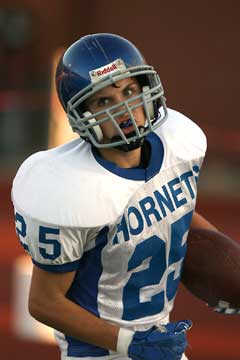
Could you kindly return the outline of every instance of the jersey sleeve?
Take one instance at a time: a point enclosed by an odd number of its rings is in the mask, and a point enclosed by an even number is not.
[[[20,242],[23,247],[31,257],[34,264],[45,270],[55,272],[69,272],[77,269],[85,247],[88,231],[87,229],[71,228],[47,224],[33,219],[20,212],[15,205],[15,220],[16,232]]]

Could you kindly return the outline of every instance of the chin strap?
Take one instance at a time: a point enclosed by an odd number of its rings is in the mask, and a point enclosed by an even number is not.
[[[124,144],[117,146],[113,147],[116,149],[121,150],[119,151],[129,152],[134,150],[142,146],[144,142],[145,138],[143,137],[135,140],[128,144]],[[113,142],[120,141],[121,139],[120,135],[118,135],[113,137],[112,136],[111,142]],[[143,126],[139,126],[138,128],[140,133],[142,134],[143,133],[145,129]],[[134,133],[135,135],[135,131],[128,134],[127,137],[131,137]]]

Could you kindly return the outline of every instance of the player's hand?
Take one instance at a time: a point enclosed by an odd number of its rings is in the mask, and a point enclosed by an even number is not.
[[[128,356],[135,360],[180,360],[188,344],[186,337],[186,331],[190,329],[192,325],[192,322],[188,320],[184,320],[175,322],[159,327],[154,326],[150,329],[146,331],[136,331],[133,336],[132,340],[128,348]]]
[[[235,315],[240,314],[240,308],[232,308],[230,304],[227,302],[223,301],[219,301],[217,306],[213,308],[214,311],[218,313],[229,315]]]

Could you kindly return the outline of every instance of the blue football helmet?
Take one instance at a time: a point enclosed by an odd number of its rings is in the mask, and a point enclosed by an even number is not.
[[[56,85],[59,98],[67,114],[71,126],[74,132],[76,132],[84,139],[91,142],[94,147],[101,148],[110,148],[115,147],[125,151],[129,151],[142,145],[145,136],[163,123],[167,117],[167,110],[164,95],[164,91],[159,76],[152,66],[147,65],[143,56],[135,46],[126,39],[117,35],[105,33],[99,33],[82,37],[68,48],[63,55],[58,65],[56,73]],[[118,104],[104,109],[96,113],[92,113],[86,109],[85,101],[94,94],[106,87],[116,82],[131,77],[135,77],[138,81],[142,89],[141,93],[134,97]],[[108,144],[103,142],[103,136],[100,125],[107,121],[112,121],[118,133]],[[117,118],[126,113],[135,130],[126,136],[119,126]],[[146,118],[145,126],[140,128],[136,123],[132,111],[139,106],[143,106]],[[96,120],[97,116],[101,116],[101,120]],[[161,115],[159,111],[160,107],[162,108]]]

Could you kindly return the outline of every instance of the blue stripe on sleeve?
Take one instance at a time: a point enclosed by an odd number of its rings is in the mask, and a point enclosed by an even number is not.
[[[74,302],[98,317],[100,317],[98,310],[98,296],[99,280],[102,274],[103,269],[102,260],[102,252],[108,241],[108,233],[109,229],[106,225],[98,234],[95,242],[96,246],[92,249],[85,252],[80,260],[79,269],[75,277],[72,285],[67,294],[67,297]],[[97,357],[109,355],[109,350],[101,348],[73,338],[69,336],[66,336],[66,340],[68,344],[67,356],[72,357]]]
[[[69,262],[64,264],[58,265],[48,265],[39,263],[32,259],[33,264],[42,269],[47,271],[54,272],[58,272],[62,273],[65,272],[69,272],[77,270],[79,266],[80,259],[73,262]]]

